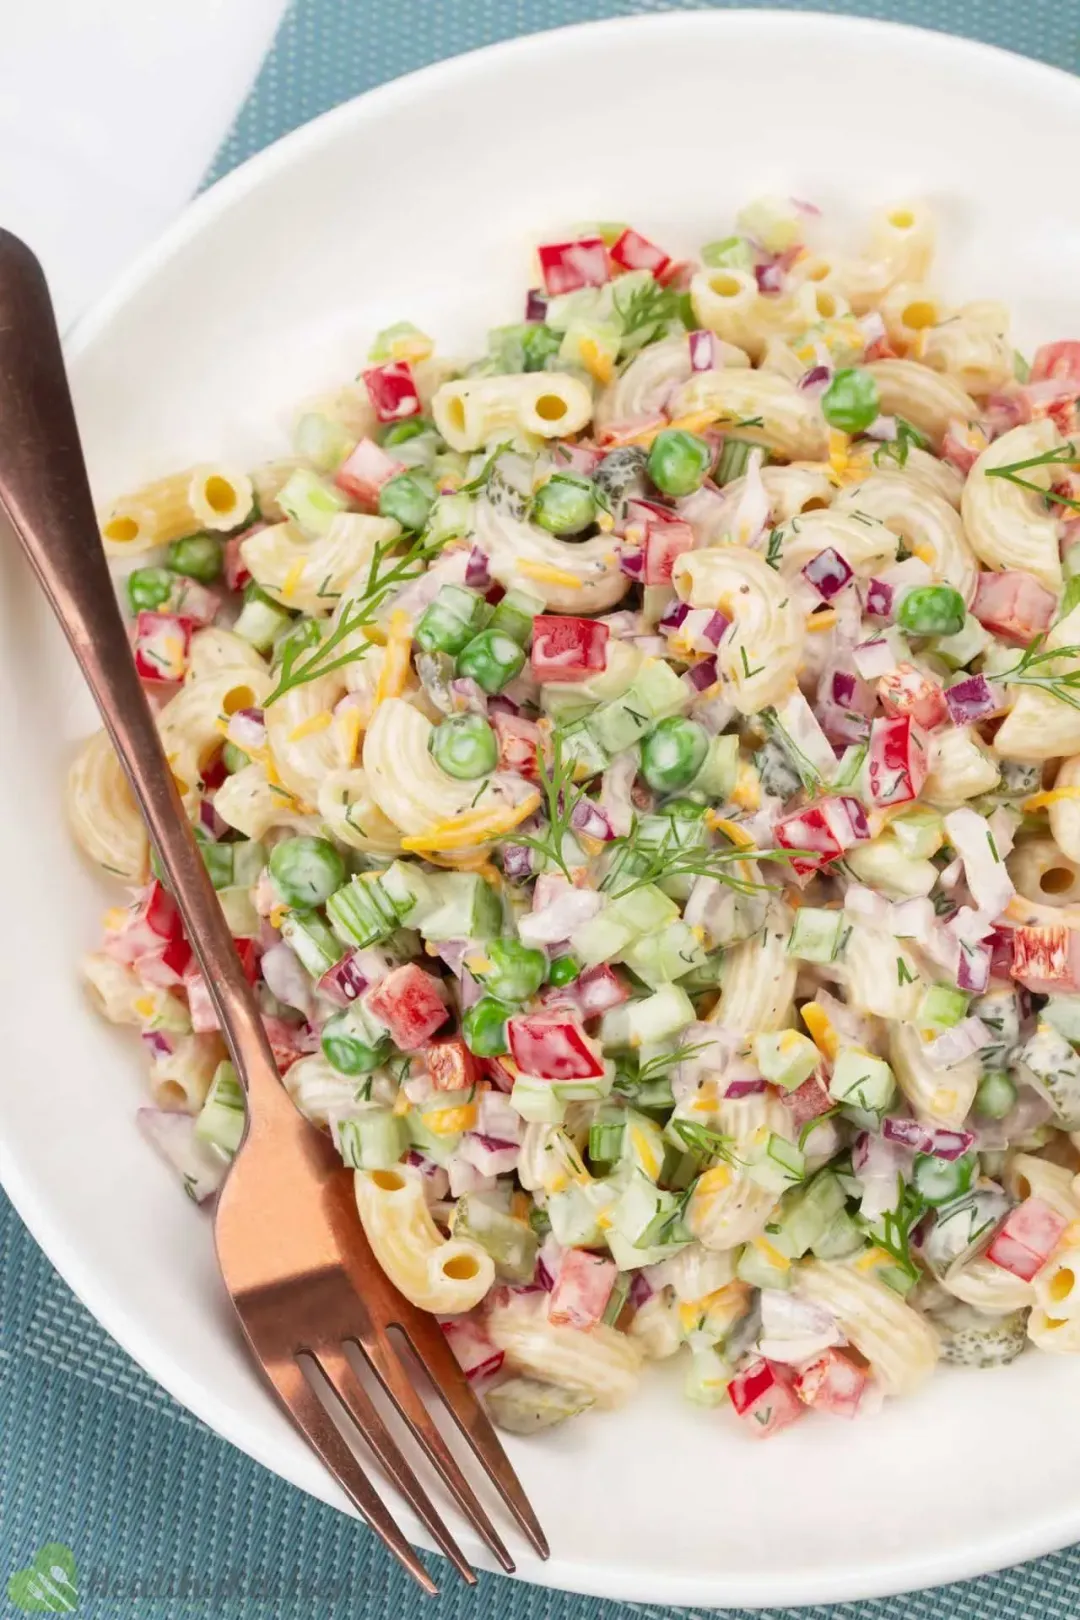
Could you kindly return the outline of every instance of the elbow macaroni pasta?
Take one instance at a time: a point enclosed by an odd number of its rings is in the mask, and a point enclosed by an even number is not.
[[[486,1318],[487,1333],[513,1370],[592,1396],[598,1408],[615,1408],[635,1393],[640,1379],[642,1351],[630,1337],[600,1323],[585,1332],[548,1321],[545,1296],[526,1295],[493,1307]]]
[[[1047,512],[1038,496],[1007,479],[987,476],[994,469],[1038,457],[1064,443],[1053,422],[1046,418],[1013,429],[999,437],[979,455],[964,487],[961,510],[970,545],[981,562],[991,569],[1021,569],[1033,575],[1049,590],[1059,594],[1063,582],[1058,543],[1059,523]],[[1053,476],[1052,466],[1034,465],[1025,470],[1025,479],[1043,489],[1049,489]]]
[[[82,745],[68,773],[66,788],[67,819],[78,845],[91,860],[121,878],[136,883],[144,881],[149,865],[149,843],[142,817],[108,733],[101,729]]]
[[[424,1195],[422,1176],[416,1168],[401,1164],[392,1170],[356,1171],[354,1181],[358,1209],[364,1232],[382,1269],[406,1299],[419,1308],[442,1315],[460,1315],[472,1309],[487,1294],[494,1280],[494,1267],[490,1256],[476,1244],[463,1239],[443,1237],[434,1223]]]
[[[695,607],[718,608],[733,624],[720,643],[716,665],[727,698],[741,714],[752,714],[783,701],[794,688],[800,660],[804,617],[790,588],[759,554],[735,545],[686,553],[676,560],[672,580],[681,598]]]
[[[876,1379],[889,1396],[913,1392],[932,1372],[940,1354],[936,1333],[928,1322],[893,1290],[856,1265],[816,1260],[799,1265],[795,1281],[799,1293],[833,1313],[847,1338],[870,1364]]]

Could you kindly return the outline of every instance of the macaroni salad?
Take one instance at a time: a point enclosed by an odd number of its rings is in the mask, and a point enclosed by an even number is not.
[[[458,363],[407,321],[379,334],[358,379],[302,407],[288,456],[258,468],[205,464],[142,488],[104,514],[101,528],[131,610],[133,653],[288,1092],[355,1173],[358,1217],[385,1272],[408,1299],[434,1314],[501,1425],[525,1434],[631,1396],[647,1360],[680,1356],[690,1399],[731,1410],[750,1436],[769,1436],[814,1410],[849,1417],[917,1387],[939,1362],[1006,1364],[1027,1348],[1080,1352],[1080,341],[1050,343],[1026,363],[996,302],[945,305],[930,284],[933,223],[916,203],[877,216],[861,257],[832,254],[813,205],[765,198],[694,260],[677,259],[625,224],[593,224],[542,245],[522,322],[492,329],[483,355]],[[71,824],[84,851],[130,888],[83,971],[105,1016],[142,1033],[153,1095],[139,1122],[197,1202],[213,1196],[244,1133],[244,1101],[203,982],[110,743],[101,732],[82,748],[68,781]]]

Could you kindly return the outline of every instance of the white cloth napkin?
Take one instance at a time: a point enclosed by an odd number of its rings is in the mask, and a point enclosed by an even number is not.
[[[94,300],[135,254],[165,226],[195,190],[254,78],[284,10],[284,0],[0,0],[0,224],[25,238],[43,260],[64,326]]]

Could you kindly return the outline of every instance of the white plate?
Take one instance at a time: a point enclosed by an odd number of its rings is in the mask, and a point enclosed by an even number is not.
[[[76,334],[69,349],[82,426],[99,493],[116,494],[163,470],[220,452],[253,457],[281,446],[291,403],[307,391],[356,372],[374,329],[404,316],[454,343],[519,316],[532,239],[585,217],[626,217],[662,244],[688,249],[727,230],[737,205],[775,189],[839,208],[841,219],[908,194],[925,195],[940,214],[944,287],[1012,304],[1021,342],[1075,335],[1080,219],[1058,172],[1080,137],[1080,83],[1051,69],[943,36],[847,19],[730,11],[612,22],[529,38],[423,71],[337,110],[257,158],[196,203]],[[726,1413],[697,1412],[658,1374],[636,1405],[511,1449],[555,1549],[548,1566],[521,1558],[526,1578],[610,1597],[693,1605],[779,1605],[860,1598],[971,1575],[1060,1546],[1080,1534],[1080,1363],[1032,1354],[1000,1373],[941,1372],[924,1394],[865,1422],[809,1421],[770,1444],[752,1444]],[[326,1476],[264,1393],[236,1343],[216,1280],[208,1222],[181,1195],[131,1125],[142,1082],[137,1042],[97,1023],[76,986],[76,953],[90,947],[105,892],[80,866],[63,829],[59,791],[70,743],[94,722],[77,675],[11,546],[0,557],[0,840],[6,853],[1,998],[7,1051],[0,1101],[0,1172],[12,1199],[55,1264],[99,1319],[150,1373],[219,1433],[301,1488],[340,1506]]]

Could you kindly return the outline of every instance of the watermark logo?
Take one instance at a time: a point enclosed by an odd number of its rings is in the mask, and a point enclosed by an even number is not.
[[[7,1597],[16,1608],[27,1614],[50,1613],[73,1613],[78,1606],[77,1565],[71,1548],[59,1543],[47,1543],[38,1550],[29,1566],[13,1573],[8,1580]]]

